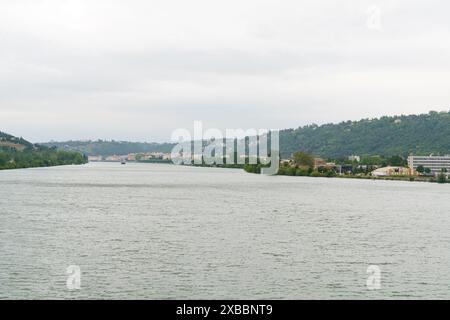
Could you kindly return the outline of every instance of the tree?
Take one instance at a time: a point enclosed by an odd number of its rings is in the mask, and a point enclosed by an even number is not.
[[[440,183],[446,183],[447,181],[447,177],[445,173],[443,172],[439,174],[437,178],[437,182]]]
[[[434,113],[394,117],[384,117],[376,119],[365,119],[358,121],[347,121],[336,124],[311,125],[280,131],[280,147],[281,155],[285,158],[300,149],[306,152],[325,158],[344,158],[351,154],[366,155],[379,155],[387,157],[399,155],[404,157],[410,154],[426,155],[431,153],[440,154],[448,153],[450,149],[450,112]],[[386,137],[381,142],[380,137]],[[375,164],[373,163],[361,163],[365,164]]]
[[[427,167],[428,168],[424,168],[424,172],[427,174],[430,174],[431,173],[431,169]]]
[[[406,161],[400,156],[391,156],[387,161],[388,165],[393,166],[402,167],[402,166],[406,165]]]
[[[379,156],[378,155],[374,156],[369,156],[365,155],[362,159],[360,164],[363,165],[376,165],[387,166],[387,161],[383,159]]]
[[[314,159],[311,155],[304,152],[296,152],[293,156],[293,160],[296,165],[310,168],[314,167]]]
[[[5,169],[27,168],[34,167],[79,164],[87,163],[88,159],[80,153],[76,152],[61,151],[39,145],[34,145],[22,139],[17,138],[0,133],[0,138],[4,139],[4,141],[17,142],[25,148],[8,147],[0,146],[0,170]]]
[[[425,171],[425,169],[423,165],[419,165],[416,170],[421,174],[423,174]]]
[[[325,172],[325,176],[328,177],[335,177],[336,175],[336,173],[332,170],[328,170]]]
[[[296,175],[299,176],[308,176],[310,174],[308,170],[306,169],[305,169],[300,168],[296,169]]]
[[[294,167],[290,167],[287,171],[287,175],[291,176],[295,176],[296,174],[296,168]]]

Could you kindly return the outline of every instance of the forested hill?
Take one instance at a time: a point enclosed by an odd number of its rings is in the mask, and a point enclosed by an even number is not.
[[[87,158],[79,152],[67,152],[54,149],[39,145],[35,145],[22,138],[18,138],[0,131],[0,170],[5,169],[12,169],[36,167],[41,167],[63,165],[82,164],[87,162]]]
[[[280,131],[280,146],[282,157],[288,157],[296,151],[303,151],[327,158],[343,158],[353,154],[358,155],[375,155],[390,156],[397,155],[406,156],[411,153],[418,154],[450,154],[450,112],[431,112],[427,114],[389,117],[386,116],[378,119],[366,119],[358,121],[349,121],[336,124],[310,125],[294,129]]]
[[[33,144],[32,144],[21,137],[19,138],[0,131],[0,147],[3,146],[12,146],[17,145],[15,146],[20,146],[31,148],[33,147]]]
[[[376,119],[365,119],[358,121],[348,121],[336,124],[310,125],[294,129],[281,130],[280,135],[280,149],[283,158],[287,158],[297,151],[304,151],[321,157],[334,159],[345,158],[351,155],[363,155],[395,156],[399,155],[405,157],[410,153],[427,155],[432,153],[437,154],[450,154],[450,112],[431,112],[427,114],[387,117],[387,116]],[[130,153],[151,152],[161,152],[170,153],[174,145],[169,143],[148,143],[96,140],[98,141],[74,141],[45,143],[44,145],[51,147],[56,147],[61,150],[80,152],[87,155],[125,155]]]
[[[43,143],[43,145],[50,147],[55,147],[61,150],[80,152],[87,155],[99,155],[103,156],[116,155],[126,155],[132,153],[161,152],[170,153],[174,145],[169,143],[161,143],[163,144],[155,143],[129,142],[123,141],[110,141],[98,140],[96,141],[77,141],[53,142]]]

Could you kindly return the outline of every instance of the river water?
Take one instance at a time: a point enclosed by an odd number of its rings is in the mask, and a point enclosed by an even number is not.
[[[159,164],[140,164],[92,163],[87,165],[5,171],[0,171],[0,299],[16,298],[29,299],[180,299],[188,298],[233,299],[371,299],[450,298],[450,186],[427,183],[253,175],[234,169],[200,168]],[[67,268],[74,265],[81,269],[81,286],[79,290],[69,290]],[[370,265],[380,270],[379,287],[367,286],[367,278],[374,279],[367,271]]]

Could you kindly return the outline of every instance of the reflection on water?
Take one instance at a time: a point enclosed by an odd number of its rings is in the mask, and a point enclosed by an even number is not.
[[[272,177],[248,174],[240,170],[184,167],[152,164],[118,164],[96,163],[90,165],[7,171],[0,171],[0,298],[128,298],[156,299],[163,298],[253,298],[257,299],[352,298],[450,298],[450,204],[448,200],[450,185],[385,181],[291,177]],[[71,291],[66,288],[66,268],[72,265],[81,267],[81,289]],[[367,269],[371,264],[381,268],[381,289],[370,290],[366,287]]]

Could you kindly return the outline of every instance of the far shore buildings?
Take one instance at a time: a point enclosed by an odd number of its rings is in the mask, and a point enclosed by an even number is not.
[[[361,157],[357,155],[352,155],[348,157],[348,160],[354,162],[359,162],[361,161]]]
[[[318,157],[314,158],[314,169],[323,168],[332,169],[330,168],[335,168],[337,167],[335,163],[333,162],[326,162],[324,159],[320,158],[316,158]]]
[[[416,156],[412,155],[408,157],[408,166],[416,171],[419,166],[430,169],[432,174],[436,175],[442,172],[442,169],[446,169],[447,172],[450,173],[450,155],[440,156],[432,156],[434,155],[426,156]]]
[[[373,176],[379,176],[377,177],[386,176],[407,175],[414,175],[414,170],[410,168],[403,167],[399,167],[389,166],[388,167],[384,167],[376,169],[370,173]]]
[[[91,162],[103,162],[101,161],[110,162],[119,162],[126,161],[130,162],[141,161],[146,161],[154,159],[169,160],[171,159],[171,155],[168,153],[154,152],[149,153],[133,153],[126,155],[120,155],[100,156],[102,155],[94,156],[88,156],[88,160]]]
[[[99,162],[103,160],[103,157],[101,156],[88,156],[88,161],[91,162]]]
[[[127,156],[131,159],[135,158],[134,159],[136,160],[130,160],[128,161],[133,161],[137,160],[142,161],[146,161],[155,159],[166,160],[170,160],[171,158],[171,154],[167,153],[157,152],[151,152],[149,153],[145,153],[131,154]]]
[[[115,155],[111,155],[113,156],[109,156],[105,158],[105,161],[112,162],[121,162],[123,157]]]
[[[429,168],[432,175],[437,175],[444,171],[448,172],[447,175],[450,173],[450,155],[442,156],[420,156],[410,155],[408,158],[408,167],[395,167],[391,166],[379,168],[371,172],[371,176],[386,176],[405,175],[409,175],[411,176],[420,174],[417,170],[421,165],[424,169]]]

